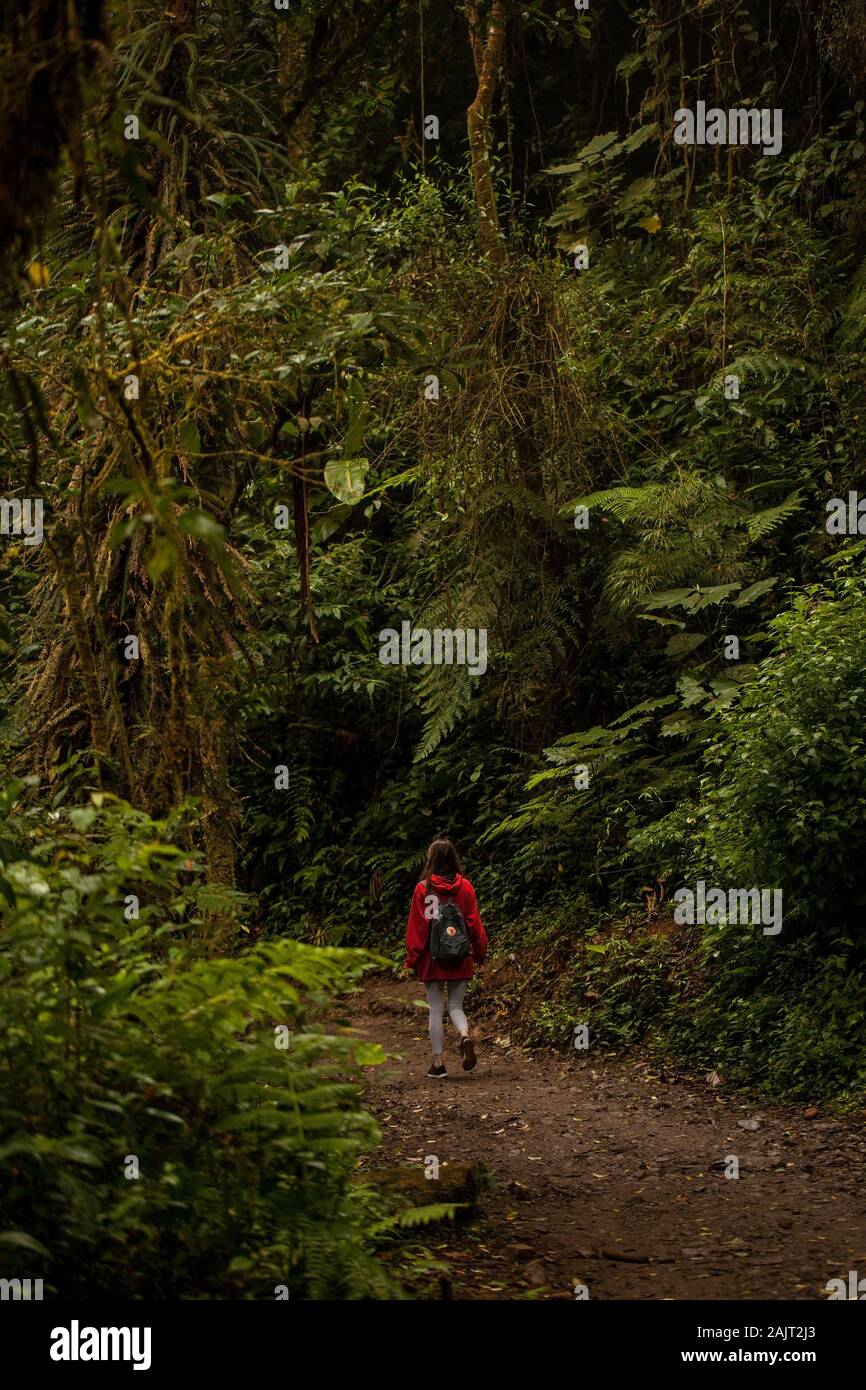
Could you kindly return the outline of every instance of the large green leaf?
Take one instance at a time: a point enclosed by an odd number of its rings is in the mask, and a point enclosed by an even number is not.
[[[707,634],[682,632],[672,637],[665,647],[665,653],[670,656],[680,656],[685,655],[693,651],[707,640]]]
[[[364,480],[369,468],[369,461],[365,458],[350,459],[334,460],[326,465],[324,473],[326,486],[340,502],[354,505],[364,496]]]

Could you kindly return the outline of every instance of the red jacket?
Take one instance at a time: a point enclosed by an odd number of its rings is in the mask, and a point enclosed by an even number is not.
[[[406,930],[407,966],[415,970],[420,981],[469,979],[473,973],[473,961],[482,965],[487,955],[488,941],[479,913],[475,891],[468,879],[457,874],[452,881],[432,874],[428,895],[423,881],[418,883],[413,895]],[[436,904],[429,901],[431,896],[453,902],[464,916],[472,948],[471,954],[452,964],[432,960],[429,948],[431,922],[425,915],[425,906],[435,910]]]

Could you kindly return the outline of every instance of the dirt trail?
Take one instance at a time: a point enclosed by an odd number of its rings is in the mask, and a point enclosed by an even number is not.
[[[471,1074],[461,1070],[453,1031],[446,1032],[447,1081],[427,1080],[428,1047],[422,987],[416,983],[373,978],[352,1005],[352,1025],[391,1054],[386,1065],[371,1069],[369,1102],[383,1129],[383,1143],[367,1167],[422,1166],[426,1155],[437,1155],[443,1178],[458,1165],[484,1163],[494,1182],[480,1197],[480,1213],[471,1224],[422,1232],[422,1240],[449,1268],[445,1296],[509,1300],[533,1291],[541,1298],[574,1298],[573,1284],[583,1282],[593,1299],[826,1299],[826,1280],[856,1270],[866,1277],[866,1202],[862,1193],[866,1144],[862,1124],[787,1106],[754,1103],[652,1064],[647,1059],[525,1053],[500,1034],[476,1030],[479,1064]],[[439,1298],[438,1276],[431,1274],[417,1296]],[[729,1154],[739,1159],[739,1179],[724,1177]],[[427,1200],[438,1201],[442,1186],[430,1180]]]

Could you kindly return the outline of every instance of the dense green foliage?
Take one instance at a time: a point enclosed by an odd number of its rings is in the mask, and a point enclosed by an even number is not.
[[[724,718],[713,758],[719,768],[719,786],[709,797],[708,835],[721,869],[735,882],[784,882],[794,904],[789,918],[833,945],[864,948],[856,912],[866,904],[866,866],[859,851],[864,835],[864,738],[861,732],[866,714],[866,658],[862,640],[866,625],[866,596],[859,582],[849,579],[834,592],[808,591],[797,595],[791,610],[773,621],[776,655],[762,666],[736,711]]]
[[[377,1059],[348,1034],[324,1023],[375,953],[398,962],[406,906],[427,841],[447,831],[461,847],[498,950],[525,952],[514,1032],[559,1047],[584,1019],[601,1047],[653,1043],[771,1094],[863,1099],[863,859],[863,541],[827,532],[825,508],[863,480],[862,402],[866,260],[864,13],[829,0],[594,1],[585,14],[555,0],[463,6],[308,0],[285,12],[212,0],[116,7],[107,51],[74,43],[44,5],[48,83],[75,80],[76,102],[57,101],[53,139],[28,149],[54,180],[37,202],[3,172],[0,421],[2,494],[45,503],[44,545],[0,535],[0,754],[11,775],[0,881],[0,961],[7,1021],[2,1044],[0,1222],[65,1292],[127,1287],[134,1295],[353,1296],[388,1293],[373,1247],[400,1217],[348,1178],[375,1131],[359,1102],[360,1067]],[[674,144],[674,109],[698,102],[783,109],[783,150]],[[672,922],[673,890],[698,881],[782,891],[785,929]],[[383,665],[379,633],[402,626],[487,630],[488,667]],[[179,884],[179,857],[194,858],[206,887]],[[5,29],[0,69],[25,60]],[[500,33],[487,97],[478,76]],[[142,1179],[124,1179],[126,1155],[140,1156]],[[277,1050],[272,1029],[285,1023],[292,1046]]]
[[[395,1292],[367,1250],[373,1225],[389,1226],[378,1198],[348,1179],[358,1154],[375,1141],[375,1126],[359,1107],[361,1067],[381,1061],[380,1049],[321,1025],[321,1006],[354,981],[368,962],[361,952],[318,950],[290,941],[263,944],[228,958],[199,958],[194,943],[209,915],[230,910],[223,893],[177,887],[178,850],[166,838],[171,828],[98,796],[96,805],[18,819],[21,850],[4,840],[6,863],[0,883],[7,905],[0,957],[5,1016],[0,1062],[4,1181],[0,1207],[4,1248],[66,1297],[108,1297],[121,1287],[129,1297],[275,1297],[279,1285],[302,1297],[355,1297]],[[130,918],[130,893],[141,899],[141,916]]]

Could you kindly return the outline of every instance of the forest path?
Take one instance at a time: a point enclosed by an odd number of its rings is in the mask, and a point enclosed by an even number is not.
[[[866,1204],[862,1195],[866,1142],[861,1121],[842,1120],[801,1108],[746,1101],[637,1056],[616,1057],[523,1052],[498,1032],[473,1027],[479,1062],[473,1073],[462,1072],[450,1023],[446,1026],[446,1081],[426,1079],[429,1052],[422,985],[374,976],[351,1005],[351,1025],[390,1054],[385,1065],[369,1069],[368,1104],[382,1125],[383,1142],[364,1167],[422,1169],[427,1155],[436,1155],[444,1180],[458,1166],[480,1163],[491,1173],[494,1184],[480,1195],[480,1212],[470,1224],[422,1229],[418,1239],[447,1267],[445,1297],[510,1300],[530,1291],[543,1298],[574,1298],[574,1283],[583,1282],[593,1299],[827,1299],[826,1280],[856,1270],[866,1277]],[[439,1275],[429,1273],[412,1291],[418,1298],[440,1298]],[[426,1201],[441,1201],[445,1184],[422,1183]],[[727,1155],[739,1158],[739,1179],[724,1177]]]

